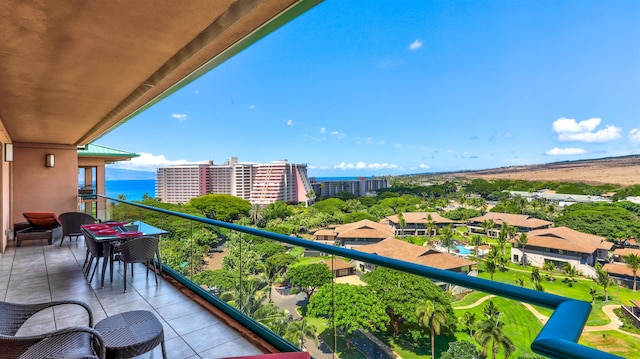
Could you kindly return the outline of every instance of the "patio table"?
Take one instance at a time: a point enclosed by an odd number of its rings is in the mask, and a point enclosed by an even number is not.
[[[142,236],[153,236],[160,237],[161,235],[168,234],[168,232],[159,228],[150,225],[141,221],[135,221],[133,222],[110,222],[87,225],[81,227],[83,233],[93,238],[98,242],[103,244],[105,258],[103,259],[101,287],[104,287],[104,279],[106,272],[107,265],[110,265],[110,275],[111,283],[113,280],[113,264],[114,244],[117,243]],[[156,254],[160,271],[162,270],[162,260],[158,249]],[[137,226],[137,232],[130,232],[124,227]],[[105,226],[113,231],[107,231]]]

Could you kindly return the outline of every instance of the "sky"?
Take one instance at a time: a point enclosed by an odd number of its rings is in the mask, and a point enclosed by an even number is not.
[[[156,167],[211,160],[220,165],[233,156],[244,162],[266,163],[278,160],[307,164],[309,177],[374,176],[459,171],[640,154],[640,1],[592,1],[588,0],[558,1],[419,1],[415,0],[345,1],[331,0],[321,3],[175,93],[99,139],[94,143],[140,154],[138,158],[112,166],[154,172]]]

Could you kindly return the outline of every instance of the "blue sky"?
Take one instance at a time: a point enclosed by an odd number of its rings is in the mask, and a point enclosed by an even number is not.
[[[140,158],[116,165],[123,168],[153,171],[156,166],[208,160],[221,164],[234,155],[241,161],[264,163],[282,159],[308,165],[310,176],[366,176],[468,170],[636,154],[640,154],[640,1],[408,1],[347,1],[329,0],[319,5],[108,134],[95,143],[141,154]]]

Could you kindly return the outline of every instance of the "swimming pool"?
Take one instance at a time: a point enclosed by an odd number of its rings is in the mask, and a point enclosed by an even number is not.
[[[470,250],[466,248],[462,245],[457,245],[455,248],[457,249],[459,254],[466,255],[467,255],[471,254],[471,250]]]

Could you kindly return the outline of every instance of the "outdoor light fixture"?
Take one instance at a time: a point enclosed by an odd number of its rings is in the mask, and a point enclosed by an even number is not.
[[[54,154],[46,154],[45,159],[45,166],[48,167],[54,167],[55,163],[55,158]]]
[[[5,158],[4,156],[5,162],[12,162],[13,160],[13,144],[11,143],[6,143],[5,146]]]

